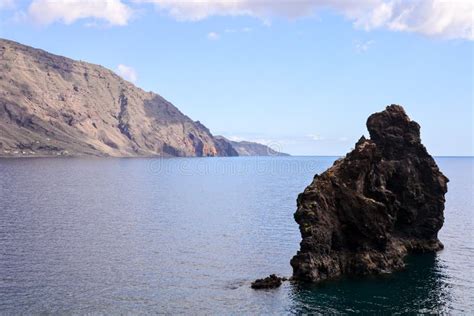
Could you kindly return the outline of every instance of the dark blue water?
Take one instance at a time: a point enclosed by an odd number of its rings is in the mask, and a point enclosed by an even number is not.
[[[301,286],[287,282],[278,290],[255,292],[249,288],[251,280],[273,273],[291,276],[289,260],[297,251],[300,238],[297,226],[293,219],[296,197],[312,179],[314,173],[319,173],[332,164],[334,158],[316,157],[284,157],[278,158],[130,159],[30,159],[0,160],[0,313],[144,313],[241,314],[349,312],[441,313],[474,313],[474,295],[473,176],[474,158],[437,158],[441,169],[450,179],[445,215],[446,221],[439,238],[445,243],[445,250],[435,255],[411,256],[406,271],[380,277],[343,279],[312,286]]]

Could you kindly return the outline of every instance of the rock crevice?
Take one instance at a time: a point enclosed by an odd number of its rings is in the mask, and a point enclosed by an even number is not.
[[[130,132],[130,127],[128,121],[128,113],[127,109],[128,103],[128,98],[125,96],[123,90],[119,96],[119,100],[120,110],[118,114],[118,127],[121,133],[126,136],[129,140],[132,140],[132,136]]]

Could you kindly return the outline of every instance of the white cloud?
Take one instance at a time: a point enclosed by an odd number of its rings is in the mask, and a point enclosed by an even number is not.
[[[320,141],[325,139],[318,134],[309,134],[305,136],[307,137],[314,141]]]
[[[364,42],[359,41],[355,41],[355,44],[354,42],[356,52],[361,53],[363,53],[369,50],[369,48],[376,42],[373,40],[370,40],[366,41],[362,41]]]
[[[435,36],[440,36],[446,38],[461,38],[474,40],[474,2],[471,0],[433,0],[429,1],[424,1],[412,2],[411,5],[404,5],[399,1],[392,3],[391,10],[391,18],[386,22],[389,29],[397,31],[419,32],[426,35]]]
[[[228,140],[239,142],[245,140],[243,137],[237,136],[228,136],[227,139],[230,139]]]
[[[249,27],[245,27],[238,29],[232,28],[228,28],[223,31],[226,33],[247,33],[252,32],[253,29]]]
[[[253,142],[269,146],[276,144],[284,145],[289,144],[295,143],[295,137],[290,136],[278,137],[256,134],[250,134],[244,133],[244,136],[237,135],[229,136],[224,136],[228,139],[232,141],[239,142],[244,141]]]
[[[218,33],[214,32],[210,32],[207,34],[207,38],[210,40],[217,40],[221,37],[220,36]]]
[[[117,67],[117,73],[123,78],[129,81],[134,83],[137,81],[138,77],[136,72],[134,68],[121,64],[120,63]]]
[[[33,0],[28,9],[28,16],[35,22],[41,24],[50,24],[58,21],[69,24],[81,19],[91,18],[97,20],[103,20],[112,25],[126,25],[132,16],[132,9],[119,0]]]
[[[344,136],[335,138],[333,137],[327,138],[322,136],[318,134],[310,134],[306,135],[306,139],[308,139],[308,138],[312,141],[317,141],[334,142],[345,142],[349,141],[349,138]]]
[[[10,9],[14,8],[15,4],[14,2],[16,1],[12,0],[0,0],[0,9]]]
[[[266,23],[270,23],[269,18],[276,16],[281,16],[289,18],[296,18],[314,15],[316,11],[324,9],[330,10],[340,14],[349,20],[353,22],[354,26],[368,30],[383,28],[395,31],[415,32],[431,36],[439,36],[445,38],[460,38],[473,40],[474,4],[473,0],[421,0],[417,1],[407,0],[305,0],[298,1],[278,0],[273,1],[259,0],[190,0],[186,1],[174,0],[135,0],[135,2],[142,2],[153,3],[161,10],[165,11],[178,20],[198,21],[211,16],[237,16],[242,15],[260,18]]]
[[[179,20],[188,20],[195,21],[204,19],[210,16],[221,15],[219,16],[231,15],[235,16],[242,15],[261,17],[284,14],[286,16],[299,16],[304,15],[305,8],[310,6],[313,1],[309,0],[303,1],[297,1],[279,0],[275,1],[257,0],[196,0],[192,1],[166,0],[136,0],[136,2],[144,2],[156,4],[158,8],[167,11],[172,16]]]

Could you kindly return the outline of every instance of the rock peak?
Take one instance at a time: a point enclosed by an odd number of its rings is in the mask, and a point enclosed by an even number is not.
[[[333,166],[320,175],[315,177],[312,183],[298,196],[295,220],[299,225],[302,238],[300,252],[291,260],[294,280],[315,281],[337,277],[344,274],[363,274],[380,273],[402,268],[404,264],[404,257],[410,252],[430,252],[440,250],[443,246],[437,236],[444,220],[443,212],[448,179],[440,172],[434,160],[427,152],[420,139],[420,126],[409,118],[402,107],[398,105],[390,105],[384,111],[371,115],[366,124],[372,139],[361,137],[354,150],[335,162]]]
[[[421,143],[420,134],[420,126],[417,122],[410,120],[403,107],[399,105],[392,104],[386,107],[384,111],[372,114],[368,119],[366,124],[372,141],[380,148],[383,153],[391,158],[400,157],[404,155],[408,151],[418,151],[422,152],[426,155],[428,155],[424,147]]]

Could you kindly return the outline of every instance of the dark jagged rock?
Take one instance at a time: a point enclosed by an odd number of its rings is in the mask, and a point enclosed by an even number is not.
[[[258,279],[251,284],[251,288],[256,289],[270,289],[279,287],[282,283],[282,281],[286,281],[286,278],[282,278],[275,275],[276,274],[271,274],[271,275],[267,277],[262,279]]]
[[[316,178],[298,197],[295,219],[299,226],[302,237],[301,248],[291,261],[294,279],[304,281],[317,281],[336,277],[346,274],[350,275],[357,274],[361,275],[388,272],[404,267],[404,258],[408,253],[419,252],[434,252],[444,248],[437,235],[443,224],[444,218],[443,213],[448,180],[439,170],[434,160],[420,141],[420,126],[415,122],[410,120],[401,106],[391,105],[384,111],[371,115],[367,122],[370,139],[363,137],[357,142],[354,150],[335,162],[333,166]]]

